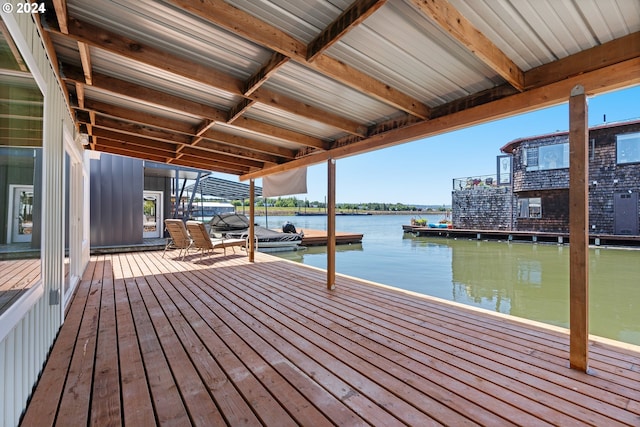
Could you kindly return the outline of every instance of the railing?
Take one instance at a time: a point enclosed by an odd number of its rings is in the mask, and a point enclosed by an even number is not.
[[[453,190],[456,191],[473,189],[492,188],[502,187],[509,184],[499,185],[497,179],[496,174],[492,175],[483,175],[458,178],[453,178]]]

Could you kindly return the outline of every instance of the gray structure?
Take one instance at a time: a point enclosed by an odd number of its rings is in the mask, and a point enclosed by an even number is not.
[[[464,180],[454,180],[454,190],[452,194],[453,227],[463,229],[532,231],[565,233],[569,231],[569,141],[568,131],[514,140],[500,149],[508,155],[498,157],[497,185],[460,185]],[[640,235],[639,203],[640,183],[640,120],[618,123],[604,124],[589,129],[589,221],[591,233],[607,235]],[[505,169],[510,170],[510,176],[504,177]],[[501,171],[501,162],[508,166]]]

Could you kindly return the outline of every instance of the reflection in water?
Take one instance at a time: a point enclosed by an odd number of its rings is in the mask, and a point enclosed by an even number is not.
[[[337,230],[364,233],[363,245],[337,246],[336,270],[341,273],[461,303],[563,327],[569,327],[569,246],[549,244],[515,243],[421,237],[403,234],[401,225],[410,223],[411,217],[375,216],[337,218]],[[590,250],[590,294],[590,330],[592,334],[640,345],[640,250],[608,249],[602,248]],[[326,247],[314,247],[302,252],[273,254],[321,268],[326,268]],[[285,217],[278,221],[291,220],[297,227],[323,229],[325,219]]]

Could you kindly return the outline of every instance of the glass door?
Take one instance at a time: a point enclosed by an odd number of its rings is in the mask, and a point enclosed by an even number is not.
[[[163,209],[162,204],[163,196],[163,192],[151,191],[144,191],[143,210],[143,238],[162,238],[162,215]]]

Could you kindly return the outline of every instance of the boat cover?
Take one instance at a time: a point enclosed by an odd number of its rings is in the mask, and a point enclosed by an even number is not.
[[[210,222],[210,226],[212,231],[226,231],[247,229],[249,226],[249,219],[245,215],[234,213],[221,213],[213,216]]]
[[[303,237],[303,233],[285,233],[273,230],[260,226],[255,226],[254,232],[259,242],[283,242],[287,241],[290,242],[301,241]],[[226,233],[226,238],[241,238],[246,239],[249,234],[249,230],[247,229],[232,231]]]

